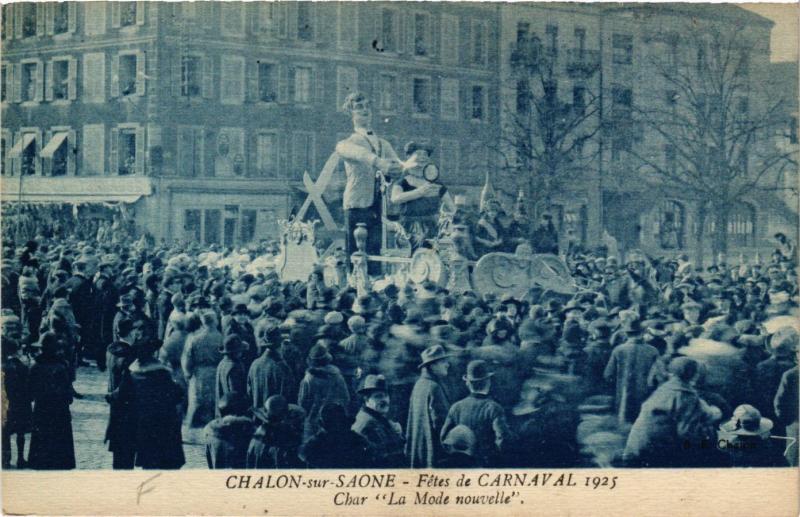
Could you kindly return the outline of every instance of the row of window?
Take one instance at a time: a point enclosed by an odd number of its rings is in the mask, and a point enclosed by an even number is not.
[[[150,147],[149,163],[159,166],[163,159],[160,131],[152,128],[147,136],[144,127],[138,124],[122,124],[108,128],[102,124],[87,124],[82,127],[80,138],[75,128],[58,126],[44,131],[38,128],[23,128],[15,134],[3,129],[0,160],[3,174],[60,176],[69,175],[144,175],[146,145]],[[317,175],[317,145],[315,133],[304,131],[288,133],[271,130],[259,130],[247,137],[243,128],[223,127],[213,132],[199,126],[177,126],[176,174],[185,177],[253,177],[300,180],[305,172]],[[483,173],[488,163],[487,151],[477,142],[466,142],[463,148],[465,159],[461,159],[461,145],[458,140],[442,139],[436,154],[443,176],[459,183],[459,171]],[[405,142],[389,135],[388,140],[400,150]],[[80,163],[76,159],[78,148],[82,150]],[[341,140],[347,136],[343,134],[338,136]]]
[[[245,244],[255,241],[258,234],[262,238],[273,235],[277,228],[276,211],[272,209],[261,209],[245,208],[238,205],[224,205],[224,208],[184,209],[183,214],[183,239],[189,242],[196,242],[206,244],[221,244],[228,247],[240,244]]]
[[[633,36],[626,34],[612,33],[612,62],[616,64],[629,65],[633,63]],[[543,48],[549,55],[554,56],[558,54],[559,46],[559,26],[554,24],[547,24],[545,28],[545,38],[543,42]],[[586,54],[587,49],[586,44],[587,31],[585,27],[575,26],[573,33],[573,48],[577,54],[577,58],[582,59]],[[524,21],[518,21],[517,26],[516,40],[518,45],[540,38],[530,30],[531,23]]]
[[[242,56],[221,56],[220,63],[219,98],[222,104],[241,104],[248,99],[256,102],[307,105],[323,101],[324,86],[319,67],[314,65],[298,63],[290,66],[263,60],[248,63]],[[380,112],[389,114],[410,108],[413,115],[430,116],[436,114],[436,100],[442,118],[446,120],[465,120],[488,121],[488,87],[483,83],[469,83],[463,86],[457,78],[443,78],[437,81],[430,76],[413,76],[409,79],[394,73],[381,73],[375,80],[376,105]],[[16,64],[3,64],[0,70],[2,81],[0,96],[3,102],[35,103],[45,101],[70,101],[78,98],[78,62],[75,57],[63,56],[44,62],[38,59],[28,59]],[[188,54],[174,61],[172,87],[174,95],[190,98],[215,98],[214,59],[198,54]],[[146,94],[146,53],[131,49],[111,56],[110,97],[142,96]],[[83,55],[82,91],[79,99],[85,102],[104,102],[106,98],[106,53],[88,53]],[[361,86],[358,69],[351,67],[338,67],[336,79],[336,105],[340,110],[346,96]]]
[[[341,48],[354,48],[358,46],[360,32],[369,39],[375,52],[391,54],[408,54],[423,58],[430,58],[440,54],[443,62],[453,64],[462,62],[459,58],[461,34],[467,34],[464,64],[483,66],[488,62],[489,25],[486,20],[475,18],[464,18],[451,14],[436,15],[423,10],[412,12],[392,6],[368,7],[374,27],[359,27],[359,5],[355,3],[340,3],[337,8],[337,45]],[[222,36],[247,37],[249,20],[252,24],[252,34],[311,42],[316,40],[320,31],[319,9],[313,2],[260,2],[250,5],[239,2],[220,2],[218,15],[214,3],[196,2],[183,2],[173,7],[178,11],[172,19],[181,20],[181,29],[188,23],[201,22],[205,29],[219,29]],[[77,24],[76,2],[45,3],[26,3],[4,6],[3,37],[8,39],[75,33]],[[145,2],[85,2],[85,33],[89,35],[105,34],[108,22],[108,10],[111,10],[111,28],[135,27],[145,23]]]
[[[3,18],[2,35],[3,39],[20,39],[24,38],[73,34],[77,32],[77,7],[82,4],[85,14],[85,34],[90,35],[105,34],[108,21],[108,12],[110,11],[110,23],[112,28],[136,27],[145,24],[145,1],[100,2],[100,1],[80,3],[74,2],[23,2],[3,5]]]

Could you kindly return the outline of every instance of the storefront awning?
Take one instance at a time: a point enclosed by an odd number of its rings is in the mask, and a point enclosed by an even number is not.
[[[13,158],[17,158],[21,155],[22,151],[28,147],[35,139],[36,135],[32,133],[25,133],[22,138],[18,140],[16,144],[10,149],[8,157]]]
[[[67,132],[58,132],[53,135],[51,139],[45,146],[41,152],[41,157],[43,158],[52,159],[54,154],[67,138],[68,134]]]
[[[22,192],[20,194],[20,181],[16,178],[8,178],[0,182],[2,189],[2,201],[6,202],[41,203],[65,203],[74,204],[97,203],[134,203],[142,197],[152,194],[151,178],[141,176],[121,177],[88,176],[84,177],[52,177],[26,176],[21,183]]]

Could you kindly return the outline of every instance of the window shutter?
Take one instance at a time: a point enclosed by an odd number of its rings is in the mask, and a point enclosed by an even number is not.
[[[438,14],[432,13],[429,17],[429,33],[428,40],[430,44],[430,56],[436,56],[440,55],[440,48],[441,38],[439,37],[441,24],[440,23],[440,18]]]
[[[6,89],[7,87],[6,96],[6,103],[12,103],[15,99],[14,95],[15,85],[15,78],[16,66],[12,63],[8,63],[6,67]]]
[[[36,25],[36,36],[45,36],[47,32],[46,31],[46,22],[48,15],[48,11],[52,13],[51,5],[47,3],[35,3]]]
[[[289,102],[289,69],[287,65],[278,65],[278,102],[284,104]]]
[[[44,8],[45,14],[45,32],[48,36],[54,34],[54,19],[55,5],[50,3],[36,5],[38,10],[39,5]],[[37,21],[38,24],[38,18]]]
[[[19,4],[12,4],[15,8],[13,19],[14,23],[14,33],[16,38],[22,38],[23,28],[23,23],[22,16],[23,6],[20,2]],[[18,160],[19,163],[22,160]]]
[[[34,101],[39,102],[43,101],[43,94],[44,86],[43,82],[44,78],[43,70],[44,66],[43,62],[39,60],[36,63],[35,77],[36,79],[35,86]]]
[[[288,29],[288,37],[291,39],[296,39],[298,30],[298,15],[297,4],[294,2],[286,2],[286,9]]]
[[[176,97],[181,96],[182,82],[183,81],[181,68],[183,56],[178,54],[173,53],[170,57],[171,61],[171,94]]]
[[[19,63],[14,65],[14,71],[13,75],[14,83],[13,90],[12,92],[14,96],[13,101],[17,103],[21,102],[22,86],[22,65]]]
[[[246,154],[246,160],[247,162],[245,170],[245,176],[251,177],[258,176],[258,171],[257,150],[259,134],[258,132],[254,132],[247,140],[247,144],[248,148]]]
[[[203,58],[202,96],[208,100],[214,97],[214,70],[212,58],[213,57],[207,56]]]
[[[67,142],[66,142],[68,154],[67,169],[67,175],[72,176],[76,174],[77,166],[77,152],[78,146],[77,137],[77,133],[74,129],[70,129],[68,132]]]
[[[146,94],[146,55],[144,51],[138,51],[136,55],[136,95],[143,96]]]
[[[405,37],[405,49],[408,54],[414,55],[414,31],[414,13],[406,13],[402,16],[404,21]]]
[[[77,97],[77,61],[75,57],[70,57],[68,63],[68,100],[75,100]]]
[[[105,101],[105,53],[90,53],[84,55],[83,62],[83,97],[86,102],[101,102]]]
[[[53,101],[53,75],[54,61],[50,60],[47,64],[45,75],[45,101]]]
[[[146,10],[145,4],[148,2],[140,1],[136,1],[136,24],[142,26],[145,22],[145,8]]]
[[[14,16],[12,12],[14,4],[7,4],[2,6],[3,22],[3,39],[13,39],[14,35],[14,30],[13,24]]]
[[[443,13],[440,28],[440,52],[443,64],[453,65],[458,63],[459,36],[459,20],[457,16]]]
[[[244,63],[246,79],[244,90],[245,90],[245,100],[248,102],[256,102],[258,99],[258,65],[257,61],[249,60]]]
[[[42,175],[42,164],[43,160],[41,159],[42,141],[42,130],[36,130],[35,133],[36,158],[35,159],[35,173],[38,177]]]
[[[120,8],[120,4],[117,2],[110,2],[111,8],[112,28],[119,28],[121,25]]]
[[[140,176],[144,175],[145,171],[145,128],[140,126],[136,128],[135,141],[135,173]]]
[[[105,33],[107,20],[106,15],[106,2],[98,1],[91,1],[83,4],[85,16],[84,25],[84,32],[88,35],[99,35]],[[70,26],[72,28],[73,20],[77,21],[77,18],[72,16],[72,12],[70,12]],[[113,10],[115,3],[110,3]],[[71,2],[70,5],[74,6],[75,4]]]
[[[119,85],[119,66],[120,58],[118,53],[112,57],[111,84],[111,98],[120,96]]]
[[[47,160],[42,159],[43,163],[43,176],[52,176],[52,162],[53,162],[52,158]],[[52,130],[46,130],[44,133],[44,137],[45,145],[51,141],[52,135]]]
[[[278,152],[279,156],[278,161],[278,177],[284,179],[289,178],[288,170],[289,166],[288,164],[289,144],[287,132],[283,131],[279,133],[278,140],[278,146],[279,148]]]
[[[464,38],[461,40],[467,44],[461,46],[461,63],[470,64],[471,58],[471,51],[473,47],[473,44],[471,36],[471,19],[463,19],[461,24],[463,27]]]
[[[77,6],[76,2],[68,2],[68,32],[74,34],[77,29]]]
[[[358,3],[341,2],[337,3],[338,25],[338,46],[340,49],[351,50],[357,49],[358,35],[357,36],[358,7]],[[380,8],[375,10],[380,12]]]
[[[119,133],[119,128],[112,128],[111,130],[109,158],[109,174],[113,175],[117,175],[119,171],[118,164],[118,155]]]
[[[315,96],[312,91],[312,99],[321,104],[324,104],[325,98],[326,85],[324,81],[324,68],[321,66],[317,66],[312,69],[312,89],[315,85],[316,89]]]

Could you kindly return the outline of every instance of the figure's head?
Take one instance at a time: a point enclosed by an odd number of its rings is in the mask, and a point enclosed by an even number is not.
[[[351,114],[354,126],[359,127],[367,127],[371,126],[372,118],[372,113],[371,104],[368,98],[361,92],[354,92],[346,97],[343,107],[343,109]]]

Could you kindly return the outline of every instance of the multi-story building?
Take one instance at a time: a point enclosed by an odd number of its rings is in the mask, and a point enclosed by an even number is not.
[[[140,227],[158,238],[234,245],[276,235],[276,219],[287,217],[303,200],[302,178],[305,171],[315,178],[335,148],[336,141],[351,132],[349,116],[341,111],[344,96],[358,89],[374,99],[375,129],[401,152],[405,142],[412,139],[432,142],[444,181],[455,192],[475,192],[480,188],[489,159],[485,143],[496,138],[499,116],[497,99],[498,11],[497,5],[432,3],[214,2],[169,3],[149,2],[13,3],[3,7],[2,107],[3,201],[89,203],[128,202]],[[330,209],[338,209],[337,193],[344,183],[341,171],[327,194]]]
[[[653,188],[658,182],[644,162],[664,164],[675,159],[675,150],[657,132],[637,122],[638,108],[666,107],[675,94],[654,64],[670,55],[689,77],[701,69],[705,52],[715,51],[711,46],[695,45],[694,34],[706,34],[711,24],[723,24],[740,36],[738,43],[747,52],[746,66],[742,66],[744,98],[732,109],[756,112],[782,96],[789,99],[796,90],[797,68],[784,74],[788,78],[773,88],[764,88],[771,64],[769,44],[772,22],[736,6],[715,6],[622,4],[616,5],[534,4],[517,3],[501,8],[501,74],[506,107],[501,114],[501,132],[512,115],[507,110],[519,109],[519,89],[515,90],[515,59],[532,34],[555,59],[558,75],[553,86],[564,103],[577,102],[577,92],[591,92],[600,104],[597,116],[601,128],[589,144],[597,158],[566,188],[552,199],[558,227],[569,228],[588,245],[605,241],[604,232],[615,238],[621,249],[639,248],[656,255],[695,251],[698,220],[697,201],[680,189]],[[751,255],[768,245],[774,230],[789,228],[794,235],[798,227],[797,207],[787,208],[771,188],[779,178],[765,177],[728,213],[727,236],[729,252]],[[777,145],[772,135],[757,142],[765,148]],[[705,219],[706,236],[712,234],[715,221],[710,216]],[[784,171],[785,182],[797,177]]]

